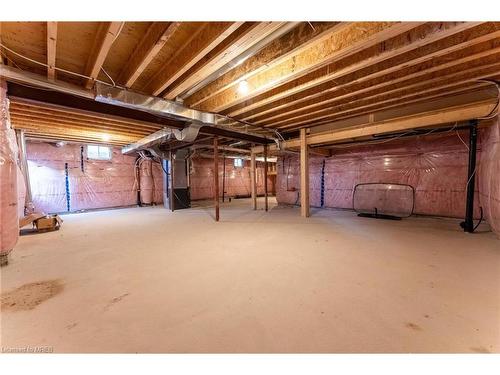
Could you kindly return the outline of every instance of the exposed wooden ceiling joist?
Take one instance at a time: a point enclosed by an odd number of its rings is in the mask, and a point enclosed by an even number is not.
[[[146,86],[145,91],[151,93],[156,96],[160,95],[165,89],[213,49],[239,27],[242,25],[242,22],[216,22],[201,28],[185,46],[179,46],[178,52],[171,60],[167,62],[161,70],[157,72]]]
[[[311,24],[305,22],[300,24],[284,35],[272,42],[260,51],[254,56],[248,59],[241,64],[220,77],[205,87],[194,93],[185,99],[185,104],[191,106],[197,106],[201,101],[206,100],[226,89],[234,85],[240,80],[246,79],[251,75],[259,72],[286,58],[293,53],[297,53],[305,48],[312,43],[326,31],[339,23],[335,22],[314,22]]]
[[[51,80],[55,80],[55,76],[56,70],[55,71],[56,61],[56,57],[57,35],[57,22],[49,21],[51,22],[47,22],[47,66],[48,64],[47,73],[47,77]]]
[[[248,92],[241,92],[237,86],[233,86],[199,104],[197,108],[208,111],[219,112],[252,98],[265,91],[285,82],[302,76],[329,63],[333,60],[344,58],[381,41],[395,36],[418,26],[421,23],[373,22],[365,23],[346,23],[340,24],[327,31],[308,48],[293,55],[272,67],[247,78]]]
[[[222,42],[207,54],[190,69],[169,86],[163,96],[167,99],[175,99],[176,97],[216,71],[232,60],[238,57],[242,52],[251,47],[283,25],[283,22],[245,22]]]
[[[91,78],[85,85],[87,89],[92,87],[99,74],[110,49],[111,49],[112,45],[118,36],[123,25],[123,22],[102,22],[99,27],[85,70],[85,74]]]
[[[127,87],[131,87],[149,64],[157,55],[159,52],[181,25],[181,22],[153,22],[124,66],[117,81]]]
[[[228,114],[251,122],[251,118],[257,115],[279,109],[285,109],[294,104],[300,105],[303,100],[312,100],[316,103],[320,103],[322,96],[337,90],[336,87],[344,83],[381,76],[405,68],[409,65],[423,63],[443,54],[449,53],[476,43],[483,42],[495,38],[489,35],[492,31],[491,25],[482,26],[478,23],[462,23],[429,23],[416,28],[388,41],[384,41],[348,58],[335,61],[323,68],[289,83],[272,89],[252,100],[247,100],[237,107],[231,109]]]
[[[350,74],[338,75],[333,82],[328,82],[284,98],[272,101],[253,110],[249,110],[238,118],[258,124],[263,120],[270,120],[281,115],[294,113],[301,110],[326,105],[345,93],[354,93],[365,81],[364,87],[368,88],[379,83],[385,79],[389,80],[414,74],[429,69],[443,67],[456,65],[495,53],[492,49],[499,44],[500,31],[466,40],[457,44],[442,44],[433,48],[433,52],[428,53],[424,51],[409,55],[400,62],[396,63],[389,62],[382,65],[376,65],[371,69],[358,70]],[[378,78],[378,82],[373,80]],[[493,44],[495,39],[497,43]]]

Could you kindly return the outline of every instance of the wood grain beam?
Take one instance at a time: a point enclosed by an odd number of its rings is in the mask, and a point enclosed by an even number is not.
[[[417,26],[422,23],[373,22],[337,24],[308,48],[293,55],[269,69],[265,70],[246,79],[248,87],[248,92],[240,92],[237,85],[232,86],[222,92],[199,104],[197,108],[208,111],[219,112],[254,97],[263,92],[275,86],[302,76],[329,63],[333,60],[344,58],[363,49],[378,43],[383,40],[396,36]]]
[[[66,126],[85,130],[100,129],[112,132],[116,132],[124,134],[143,136],[150,134],[150,131],[144,130],[137,130],[126,128],[119,127],[104,123],[89,123],[82,121],[69,120],[69,119],[54,118],[45,116],[40,116],[32,114],[12,112],[11,115],[12,119],[16,119],[22,121],[48,125],[53,124],[58,124]]]
[[[251,47],[283,25],[283,22],[246,22],[235,31],[174,82],[168,88],[164,95],[166,99],[173,100],[179,95],[197,84],[231,61],[237,58],[242,52]]]
[[[98,76],[108,54],[122,27],[123,22],[102,22],[99,26],[95,41],[86,65],[85,74],[90,77],[85,86],[89,90],[93,85]]]
[[[331,82],[319,85],[312,90],[308,90],[272,102],[247,113],[239,119],[257,124],[268,123],[272,120],[285,118],[293,114],[323,106],[336,101],[340,98],[356,95],[360,89],[369,90],[376,85],[380,85],[383,80],[391,81],[399,77],[409,78],[442,68],[451,67],[491,55],[498,52],[497,48],[500,44],[500,31],[478,38],[444,48],[428,54],[422,54],[415,58],[405,59],[396,65],[386,64],[388,66],[375,66],[367,72],[361,71],[335,78],[335,83]]]
[[[126,87],[131,87],[150,63],[158,54],[164,46],[181,26],[182,22],[153,22],[150,26],[121,71],[118,81]]]
[[[189,43],[182,47],[172,60],[166,63],[161,70],[156,73],[146,85],[145,90],[155,96],[159,95],[170,85],[183,74],[207,54],[226,38],[239,27],[242,25],[242,22],[216,22],[212,23],[208,23],[191,39]]]
[[[142,124],[138,125],[133,123],[111,121],[107,119],[98,119],[91,117],[46,110],[47,109],[26,107],[17,105],[11,105],[10,107],[11,113],[23,114],[36,116],[53,120],[65,120],[90,124],[107,124],[117,128],[133,130],[139,130],[153,132],[161,128],[161,126],[152,124],[147,126]]]
[[[301,213],[301,217],[310,217],[309,187],[309,146],[307,142],[307,129],[303,128],[300,131],[300,191]]]
[[[339,23],[335,22],[312,22],[313,28],[308,22],[304,22],[270,43],[255,55],[234,68],[211,83],[184,99],[184,103],[189,106],[195,107],[201,102],[208,99],[233,85],[238,81],[246,78],[276,64],[290,55],[306,48],[326,31]]]
[[[407,32],[391,40],[387,40],[346,58],[332,62],[326,66],[289,83],[279,86],[229,109],[226,114],[232,117],[248,120],[256,115],[262,114],[298,104],[302,101],[314,98],[335,91],[340,82],[345,84],[347,79],[356,80],[361,79],[365,76],[375,77],[397,71],[407,66],[426,62],[436,57],[462,49],[474,44],[484,42],[495,38],[491,33],[498,30],[494,24],[484,25],[480,23],[452,22],[448,23],[428,23]]]
[[[366,124],[352,129],[336,130],[323,133],[311,134],[307,139],[307,145],[313,145],[327,144],[334,142],[379,134],[401,131],[446,123],[450,123],[483,117],[489,115],[496,105],[496,101],[489,100],[483,102],[464,105],[413,115],[395,119]],[[300,140],[292,140],[285,143],[286,148],[300,147]]]
[[[358,100],[365,100],[378,94],[383,95],[390,93],[396,93],[404,89],[424,85],[429,81],[437,81],[456,76],[462,72],[479,70],[498,60],[500,56],[500,46],[499,48],[485,51],[476,55],[471,55],[461,59],[457,59],[450,62],[427,69],[414,69],[413,73],[407,70],[401,72],[400,74],[386,77],[376,80],[362,81],[363,83],[342,86],[338,85],[337,95],[318,103],[312,104],[314,101],[309,102],[303,108],[293,110],[282,115],[275,116],[252,123],[257,125],[274,126],[280,125],[289,121],[304,119],[314,115],[331,111],[338,105],[346,103],[353,104]]]
[[[68,136],[84,139],[88,139],[103,140],[103,136],[108,133],[100,131],[69,129],[64,126],[59,126],[54,124],[50,125],[40,125],[28,122],[13,121],[14,128],[19,129],[23,129],[30,132],[35,132],[38,134],[56,135],[61,137]],[[132,143],[141,138],[139,137],[134,137],[126,135],[112,134],[110,137],[109,141],[114,141],[126,143]]]
[[[454,73],[444,75],[418,82],[413,81],[414,83],[405,86],[399,87],[381,94],[374,95],[370,97],[371,103],[377,103],[378,100],[389,92],[393,93],[404,93],[400,96],[410,95],[405,90],[410,90],[421,87],[422,91],[410,91],[411,95],[420,94],[426,90],[434,90],[437,88],[444,88],[455,85],[459,83],[464,83],[471,82],[497,75],[500,73],[500,63],[493,63],[487,65],[472,68]],[[343,107],[337,106],[306,115],[300,119],[289,120],[275,124],[279,129],[290,128],[298,126],[312,126],[316,121],[329,119],[342,113]],[[345,105],[354,109],[357,103],[354,103]]]
[[[425,111],[405,116],[378,121],[371,121],[369,115],[365,122],[354,127],[339,129],[334,129],[318,133],[312,133],[307,136],[307,144],[310,146],[322,145],[374,135],[432,126],[447,123],[451,123],[484,117],[489,115],[496,107],[496,100],[491,99],[445,108]],[[301,144],[300,137],[282,142],[283,149],[295,149],[300,148]],[[262,153],[263,147],[261,146],[252,147],[252,152],[257,153]],[[271,150],[276,151],[277,145],[269,145]]]
[[[47,71],[47,75],[48,79],[54,81],[56,72],[55,68],[56,64],[56,58],[57,36],[58,22],[49,21],[47,24],[47,64],[48,66]]]

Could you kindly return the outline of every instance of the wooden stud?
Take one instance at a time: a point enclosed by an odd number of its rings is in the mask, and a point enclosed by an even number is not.
[[[54,81],[56,72],[55,68],[56,64],[56,57],[57,35],[57,28],[58,22],[48,21],[47,24],[47,62],[48,66],[47,71],[47,75],[48,79]]]
[[[123,22],[102,22],[100,25],[89,59],[88,59],[85,71],[87,76],[92,78],[86,82],[85,88],[90,89],[93,85],[99,74],[107,56],[123,25]]]
[[[307,129],[303,128],[300,131],[300,186],[301,216],[304,217],[310,217],[309,189],[309,153],[307,141]]]
[[[215,214],[215,220],[219,222],[219,178],[218,157],[218,136],[214,137],[213,145],[214,151],[214,194]]]
[[[131,87],[151,62],[158,54],[160,51],[169,41],[182,24],[181,22],[153,22],[142,39],[141,40],[121,71],[118,81],[123,83],[125,87]]]
[[[250,170],[251,186],[251,193],[253,211],[257,209],[257,196],[256,175],[256,155],[253,151],[251,154],[251,166]]]

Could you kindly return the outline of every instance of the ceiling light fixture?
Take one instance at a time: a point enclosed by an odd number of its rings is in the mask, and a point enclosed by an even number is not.
[[[104,141],[109,141],[111,138],[109,134],[104,133],[104,134],[101,135],[101,139]]]
[[[249,88],[248,86],[248,82],[246,80],[242,80],[241,82],[240,80],[238,87],[238,91],[240,94],[244,94],[248,93]]]

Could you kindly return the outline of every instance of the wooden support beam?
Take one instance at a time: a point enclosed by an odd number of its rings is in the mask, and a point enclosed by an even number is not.
[[[336,59],[344,58],[370,46],[377,44],[382,40],[393,37],[421,24],[419,23],[407,22],[403,23],[385,22],[356,23],[340,24],[327,32],[309,48],[291,56],[273,67],[247,78],[248,92],[240,92],[237,84],[203,102],[198,107],[203,110],[219,112],[227,109],[232,106],[243,102],[277,85],[306,74]]]
[[[307,145],[327,144],[344,140],[379,134],[388,133],[412,129],[447,123],[469,120],[487,116],[492,112],[496,105],[496,100],[487,100],[487,101],[432,111],[390,120],[382,121],[371,123],[351,129],[337,130],[323,133],[311,134],[307,139]],[[285,143],[287,148],[301,147],[301,140],[292,140]]]
[[[268,180],[267,182],[268,176],[268,161],[267,163],[268,146],[264,144],[264,188],[265,206],[265,210],[267,213],[268,209]]]
[[[179,51],[172,60],[167,62],[161,70],[155,74],[145,87],[145,91],[151,93],[155,96],[160,95],[163,91],[213,49],[240,26],[243,22],[215,22],[213,23],[207,23],[193,39]]]
[[[163,47],[171,38],[174,33],[179,29],[182,24],[181,22],[153,22],[142,39],[141,40],[121,71],[118,81],[126,87],[131,87],[150,63],[158,54]]]
[[[309,187],[309,153],[307,141],[307,129],[303,128],[300,131],[300,188],[301,216],[304,217],[310,217]]]
[[[213,145],[214,149],[214,195],[215,215],[215,220],[219,222],[219,178],[218,157],[218,136],[214,137]]]
[[[122,22],[102,22],[99,27],[96,38],[86,65],[85,74],[91,78],[85,85],[87,89],[91,89],[94,84],[95,79],[97,79],[107,56],[114,42],[118,36],[124,23]]]
[[[56,69],[55,71],[56,59],[57,33],[57,28],[58,22],[48,21],[47,24],[47,64],[48,66],[47,71],[47,75],[48,79],[54,81],[55,77]]]
[[[253,211],[257,209],[257,196],[256,175],[256,155],[253,151],[251,154],[251,166],[250,170],[251,184],[251,193]]]
[[[442,124],[451,123],[470,120],[488,116],[495,108],[497,100],[489,99],[473,103],[463,104],[458,106],[441,109],[436,109],[381,121],[371,122],[368,118],[365,122],[353,127],[341,129],[334,129],[339,125],[332,122],[332,130],[311,134],[306,137],[308,146],[321,145],[326,145],[341,141],[348,140],[379,134],[389,133],[432,126]],[[286,149],[299,149],[301,146],[301,137],[283,142],[282,146]],[[257,146],[252,148],[252,152],[257,153],[263,153],[263,146]],[[277,145],[270,145],[269,150],[277,151]]]

